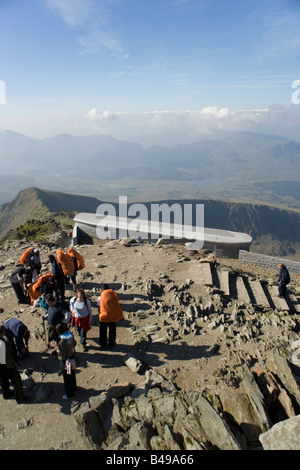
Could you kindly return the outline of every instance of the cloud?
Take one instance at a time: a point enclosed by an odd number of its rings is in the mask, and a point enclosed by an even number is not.
[[[106,0],[46,0],[46,4],[50,10],[58,16],[69,27],[74,30],[76,37],[76,42],[80,45],[80,54],[85,54],[98,53],[104,50],[108,50],[114,53],[119,53],[123,52],[123,47],[120,40],[118,31],[113,30],[111,24],[110,3]]]
[[[76,27],[82,26],[85,22],[90,20],[92,14],[93,8],[93,2],[90,0],[46,0],[46,3],[50,9],[55,13],[68,25],[75,28]]]
[[[105,120],[114,120],[116,119],[116,115],[115,114],[108,111],[107,110],[102,112],[97,110],[96,108],[92,108],[86,115],[86,118],[91,122]]]
[[[287,0],[277,0],[276,2],[272,1],[268,1],[261,7],[257,13],[257,20],[262,23],[263,32],[256,50],[258,57],[263,59],[274,58],[282,58],[288,55],[292,55],[299,49],[300,43],[299,25],[300,21],[300,17],[299,4],[297,8],[293,1]]]
[[[0,117],[0,129],[11,129],[29,136],[40,138],[49,137],[63,133],[82,136],[95,134],[110,135],[118,139],[140,142],[143,145],[154,145],[158,144],[175,146],[181,143],[195,142],[204,139],[210,139],[224,137],[235,132],[246,131],[277,135],[299,141],[300,115],[300,105],[291,104],[289,107],[273,106],[267,108],[249,109],[235,109],[218,107],[213,105],[197,110],[174,111],[170,110],[160,110],[145,112],[115,112],[107,110],[101,110],[93,107],[84,114],[65,114],[49,116],[33,116],[29,115],[23,116]]]
[[[197,110],[173,111],[167,110],[144,112],[117,112],[101,111],[93,108],[84,116],[83,120],[90,123],[90,131],[102,133],[109,133],[120,138],[134,139],[143,134],[175,133],[189,135],[191,140],[214,137],[223,134],[242,131],[258,132],[275,134],[297,139],[300,122],[300,106],[293,106],[286,108],[279,106],[272,106],[267,108],[244,110],[231,110],[227,107],[221,108],[214,105]]]

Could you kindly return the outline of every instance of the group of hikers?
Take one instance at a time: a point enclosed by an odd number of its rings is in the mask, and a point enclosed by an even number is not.
[[[75,347],[77,343],[72,332],[74,327],[79,336],[81,345],[87,350],[87,333],[92,327],[92,306],[83,289],[77,289],[76,277],[78,270],[83,269],[85,265],[83,257],[72,247],[67,251],[57,250],[56,255],[49,255],[49,261],[51,268],[51,272],[41,275],[42,266],[39,250],[31,246],[22,256],[20,260],[20,266],[10,275],[10,281],[20,304],[25,303],[42,307],[45,312],[43,316],[47,347],[52,347],[59,360],[64,382],[65,392],[63,399],[73,398],[76,388],[76,377],[75,373],[77,357]],[[20,376],[17,367],[17,362],[29,356],[28,344],[30,333],[26,325],[17,318],[9,318],[4,323],[0,323],[0,385],[5,399],[15,396],[18,403],[23,403],[25,399]],[[114,347],[116,340],[116,322],[122,318],[123,314],[118,294],[106,284],[102,284],[102,290],[97,302],[97,306],[99,314],[99,344],[102,349]],[[279,283],[279,297],[286,297],[286,287],[290,281],[290,275],[285,265],[281,263],[277,266],[280,270],[278,279]],[[68,302],[65,298],[65,286],[70,283],[71,279],[75,293]],[[10,390],[10,381],[14,388],[14,392]]]
[[[22,256],[19,265],[10,276],[10,281],[18,300],[18,304],[30,304],[44,309],[43,319],[47,348],[52,347],[60,362],[60,370],[63,376],[65,392],[62,398],[67,399],[72,398],[76,390],[76,377],[75,373],[77,360],[75,347],[77,343],[72,332],[74,328],[80,339],[80,343],[85,351],[88,349],[87,340],[87,332],[92,328],[92,305],[90,300],[83,289],[77,289],[76,277],[78,271],[85,267],[84,259],[73,247],[67,251],[57,250],[56,255],[50,255],[48,259],[51,266],[51,272],[41,275],[42,266],[39,250],[31,246]],[[4,400],[14,395],[18,403],[24,403],[26,399],[17,365],[19,361],[28,357],[30,333],[26,325],[17,318],[7,318],[0,326],[0,383]],[[113,348],[116,342],[116,324],[123,316],[118,294],[104,282],[97,304],[99,316],[99,344],[101,349]],[[65,286],[70,283],[71,279],[75,293],[69,300],[65,299]],[[15,391],[9,388],[11,383]]]

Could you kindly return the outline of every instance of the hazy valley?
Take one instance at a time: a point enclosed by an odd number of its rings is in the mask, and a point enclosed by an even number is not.
[[[253,202],[263,202],[296,208],[300,208],[300,143],[283,137],[253,133],[240,132],[221,139],[207,140],[191,143],[177,144],[174,136],[174,146],[152,145],[143,146],[138,142],[121,141],[107,135],[97,135],[77,137],[65,134],[43,139],[35,139],[10,131],[0,131],[0,157],[3,162],[0,174],[0,204],[12,201],[19,191],[32,186],[59,191],[95,197],[100,200],[117,201],[120,194],[127,195],[130,201],[147,201],[169,199],[211,199]]]

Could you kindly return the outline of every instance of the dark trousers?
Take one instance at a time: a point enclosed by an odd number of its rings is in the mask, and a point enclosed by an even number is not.
[[[28,350],[26,347],[22,336],[18,336],[14,338],[8,338],[8,342],[11,350],[13,360],[18,362],[18,359],[22,359],[28,356]]]
[[[22,289],[19,283],[15,283],[11,282],[11,284],[14,290],[19,302],[25,303],[26,302],[26,298]]]
[[[24,396],[22,383],[20,375],[16,367],[14,366],[11,368],[7,367],[6,365],[0,364],[0,385],[2,389],[3,395],[4,398],[8,398],[10,394],[9,386],[11,381],[15,391],[16,399],[18,403],[22,403],[24,400]]]
[[[107,340],[110,347],[111,347],[115,344],[116,338],[116,322],[100,322],[99,329],[99,338],[100,346],[102,347],[106,347],[107,345]],[[107,329],[109,330],[108,335],[108,339],[107,336]]]
[[[278,288],[279,292],[279,296],[284,297],[286,297],[286,284],[284,283],[280,283]]]
[[[51,325],[47,324],[46,329],[47,327],[48,343],[55,341],[57,344],[59,340],[59,336],[54,325]]]
[[[71,370],[71,374],[67,374],[65,367],[66,361],[62,359],[61,364],[61,369],[63,374],[63,378],[65,391],[66,396],[69,398],[73,397],[75,392],[77,388],[75,370]]]
[[[65,300],[65,282],[64,278],[62,279],[56,280],[55,285],[55,297],[57,300],[61,300],[63,303]]]
[[[16,361],[19,359],[22,359],[28,356],[28,350],[27,343],[25,346],[25,343],[23,335],[24,333],[27,329],[27,327],[22,327],[22,325],[19,329],[18,335],[16,335],[13,339],[12,337],[8,338],[8,342],[12,353],[13,360]]]

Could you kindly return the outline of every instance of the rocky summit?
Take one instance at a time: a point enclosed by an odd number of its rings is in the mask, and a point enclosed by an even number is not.
[[[31,333],[29,357],[19,361],[18,367],[28,401],[18,405],[14,399],[4,400],[0,395],[0,450],[7,450],[140,450],[196,450],[299,449],[300,405],[299,274],[292,273],[287,299],[279,299],[277,291],[278,270],[233,259],[217,258],[208,251],[187,251],[183,245],[163,243],[153,244],[126,239],[111,241],[94,240],[94,244],[75,247],[85,259],[85,268],[78,272],[77,281],[93,304],[93,325],[88,334],[88,346],[83,350],[75,333],[79,363],[76,372],[78,390],[73,400],[62,400],[64,390],[62,376],[58,374],[59,361],[46,341],[43,319],[44,311],[40,306],[19,305],[8,277],[18,264],[22,254],[31,244],[20,241],[7,242],[0,250],[0,322],[14,316],[27,325]],[[100,350],[97,304],[102,284],[107,283],[119,294],[124,316],[117,324],[117,345],[112,349]],[[65,233],[36,245],[40,249],[43,275],[50,271],[48,256],[68,247],[71,241]],[[68,301],[74,294],[71,284],[65,290]]]

